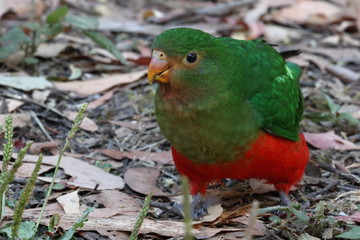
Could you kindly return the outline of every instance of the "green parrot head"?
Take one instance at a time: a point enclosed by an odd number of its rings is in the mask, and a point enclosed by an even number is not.
[[[171,89],[179,94],[192,94],[197,95],[218,89],[226,83],[220,83],[220,75],[225,68],[221,63],[229,62],[225,59],[227,49],[219,42],[217,38],[209,34],[199,30],[187,28],[177,28],[168,30],[160,34],[154,41],[152,45],[152,59],[148,71],[148,79],[150,83],[158,82],[161,88],[169,90]]]

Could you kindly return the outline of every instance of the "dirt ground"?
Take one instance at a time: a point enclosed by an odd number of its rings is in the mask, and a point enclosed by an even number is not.
[[[82,229],[76,232],[75,239],[128,239],[146,195],[153,192],[149,211],[140,231],[140,239],[181,239],[185,227],[173,204],[182,201],[179,175],[171,158],[169,142],[163,137],[156,122],[153,101],[155,87],[148,84],[146,72],[151,56],[151,42],[158,34],[167,29],[182,26],[200,29],[215,35],[247,40],[262,38],[274,45],[278,51],[300,49],[303,54],[289,59],[304,68],[300,83],[305,100],[305,112],[301,126],[311,151],[311,158],[302,181],[290,192],[294,213],[279,217],[271,212],[257,215],[256,221],[250,216],[252,200],[260,201],[260,208],[276,206],[280,198],[271,186],[256,180],[237,182],[225,180],[223,184],[209,185],[207,196],[221,196],[222,202],[209,208],[209,215],[194,224],[193,234],[196,239],[242,239],[252,227],[252,239],[360,239],[360,134],[359,130],[360,106],[360,2],[355,0],[316,1],[312,0],[204,1],[177,0],[173,1],[153,0],[124,1],[120,0],[76,1],[65,0],[59,1],[24,0],[20,2],[5,0],[0,3],[0,112],[0,123],[4,123],[4,116],[12,114],[14,121],[14,151],[18,151],[30,140],[34,141],[23,166],[18,172],[7,193],[7,213],[2,225],[12,220],[12,210],[34,166],[35,157],[42,151],[45,156],[33,194],[24,215],[24,220],[34,220],[39,214],[54,167],[54,156],[58,154],[71,127],[74,114],[83,103],[90,103],[84,122],[66,152],[57,177],[59,181],[51,196],[42,221],[41,234],[46,231],[50,216],[58,213],[61,217],[56,235],[70,228],[86,207],[97,206]],[[61,5],[68,5],[68,15],[61,20],[59,33],[54,36],[40,30],[53,25],[48,15]],[[105,36],[114,44],[89,37],[89,31]],[[5,34],[17,27],[29,38],[21,42],[21,35]],[[27,22],[40,24],[38,28],[32,27]]]

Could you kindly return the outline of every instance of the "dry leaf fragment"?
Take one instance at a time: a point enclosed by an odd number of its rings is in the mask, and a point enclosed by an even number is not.
[[[331,59],[336,62],[342,62],[347,63],[351,62],[358,63],[360,62],[360,50],[357,48],[325,48],[315,47],[317,48],[303,47],[305,48],[300,48],[305,52],[322,55],[327,57]]]
[[[360,150],[360,146],[358,146],[351,142],[343,139],[334,133],[334,131],[328,131],[330,132],[322,133],[310,133],[304,132],[304,135],[307,142],[313,146],[320,149],[326,149],[345,150]]]
[[[122,209],[124,213],[125,212],[139,212],[141,208],[134,198],[123,192],[116,190],[104,190],[100,192],[100,193],[84,197],[84,199],[95,202],[101,204],[106,208],[113,209]]]
[[[157,178],[158,178],[160,174],[160,170],[156,168],[143,168],[137,167],[139,168],[131,168],[126,171],[124,175],[124,180],[127,185],[133,190],[139,193],[146,195],[153,193],[153,196],[170,196],[175,194],[163,192],[157,185]]]
[[[86,162],[75,158],[69,157],[64,156],[61,161],[60,166],[64,171],[66,175],[67,174],[73,177],[72,179],[66,181],[66,185],[88,189],[93,189],[97,186],[97,190],[116,189],[123,189],[124,183],[121,177],[110,174],[97,167]],[[57,155],[53,156],[43,156],[43,164],[54,166],[56,165],[58,157]],[[30,162],[35,163],[39,157],[35,155],[26,155],[24,161],[25,162]],[[16,158],[17,154],[13,154],[13,157]]]
[[[30,147],[29,152],[36,155],[40,154],[44,148],[57,148],[59,143],[56,141],[47,141],[49,142],[45,142],[33,143]]]
[[[29,91],[37,89],[44,89],[52,87],[52,83],[48,81],[45,77],[41,77],[21,76],[0,76],[0,85],[5,86],[11,87],[25,91]]]
[[[360,74],[355,72],[350,69],[341,66],[330,64],[326,66],[326,70],[331,74],[337,77],[345,83],[350,83],[355,82],[360,80]]]
[[[119,160],[124,159],[122,158],[138,159],[142,161],[153,161],[162,164],[173,164],[172,156],[170,151],[164,152],[156,152],[139,151],[135,150],[130,152],[126,152],[120,151],[113,149],[99,149],[96,151],[100,152],[105,155],[113,158]]]
[[[65,50],[68,45],[67,43],[55,42],[53,43],[42,43],[38,46],[34,55],[38,57],[47,58],[52,58],[58,56],[61,52]]]
[[[110,90],[110,91],[105,92],[101,97],[89,103],[88,106],[89,109],[93,109],[98,107],[102,105],[112,98],[114,94],[115,91],[114,90]]]
[[[82,81],[60,82],[54,82],[55,87],[63,91],[73,91],[79,94],[87,95],[91,95],[96,93],[100,93],[106,90],[118,85],[131,83],[136,81],[143,77],[147,73],[147,69],[136,72],[110,75],[101,78]]]
[[[30,177],[35,167],[35,164],[33,163],[23,163],[16,173],[15,174],[16,177],[26,178]],[[38,173],[39,175],[43,173],[48,171],[54,167],[52,166],[41,165],[39,173]],[[0,162],[0,167],[2,167],[2,162]],[[11,163],[10,165],[12,165]]]
[[[14,99],[5,99],[6,101],[7,106],[8,110],[8,112],[12,112],[24,104],[24,102]]]
[[[12,123],[13,127],[24,127],[29,125],[30,124],[31,116],[28,114],[20,114],[15,113],[17,114],[0,114],[0,125],[1,125],[5,123],[5,117],[8,116],[12,116],[13,120]]]
[[[81,213],[80,208],[80,199],[78,195],[78,191],[73,191],[73,192],[63,195],[57,198],[57,201],[60,203],[64,210],[66,214],[79,214]]]
[[[39,0],[24,0],[20,1],[6,0],[1,0],[0,3],[0,17],[5,13],[9,11],[10,10],[14,11],[16,14],[22,18],[26,18],[31,16],[35,17],[40,17],[45,9],[45,5],[43,1]]]
[[[303,1],[298,1],[294,4],[288,7],[282,8],[281,10],[273,12],[272,17],[275,21],[285,24],[288,24],[289,22],[293,22],[301,24],[308,24],[325,25],[339,20],[342,15],[342,10],[337,6],[328,2],[320,1],[313,1],[305,0]]]
[[[99,129],[99,128],[96,123],[92,120],[86,117],[85,116],[80,126],[80,128],[81,128],[87,131],[94,132],[98,131]],[[64,111],[64,113],[67,118],[68,119],[72,121],[74,120],[77,114],[76,112],[70,111]]]

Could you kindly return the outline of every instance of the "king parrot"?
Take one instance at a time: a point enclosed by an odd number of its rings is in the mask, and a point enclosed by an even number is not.
[[[207,184],[226,178],[243,180],[252,178],[263,179],[274,186],[280,193],[282,200],[286,199],[290,188],[301,179],[310,155],[303,134],[299,132],[299,123],[302,117],[304,105],[303,97],[299,87],[301,68],[295,64],[285,61],[283,56],[263,40],[242,41],[226,37],[216,37],[202,31],[188,28],[177,28],[162,32],[152,43],[152,58],[148,70],[148,79],[150,83],[159,82],[155,97],[155,111],[158,123],[163,134],[171,142],[173,158],[179,173],[188,177],[193,195],[205,194]]]

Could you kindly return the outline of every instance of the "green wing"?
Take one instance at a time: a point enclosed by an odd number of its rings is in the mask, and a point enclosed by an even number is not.
[[[250,102],[260,116],[260,126],[266,130],[276,135],[295,141],[299,139],[299,123],[302,117],[303,111],[303,99],[301,91],[300,91],[298,82],[300,75],[298,66],[290,63],[285,64],[286,73],[279,76],[272,80],[271,89],[255,94],[250,100]]]
[[[299,80],[301,73],[300,67],[292,63],[287,63],[281,55],[267,43],[261,40],[245,41],[231,40],[228,38],[222,40],[227,44],[229,48],[233,48],[238,60],[238,78],[236,81],[238,86],[233,86],[238,89],[244,89],[245,98],[253,108],[255,117],[260,127],[273,134],[279,136],[295,141],[299,139],[299,123],[302,117],[303,111],[303,98],[299,86]]]

